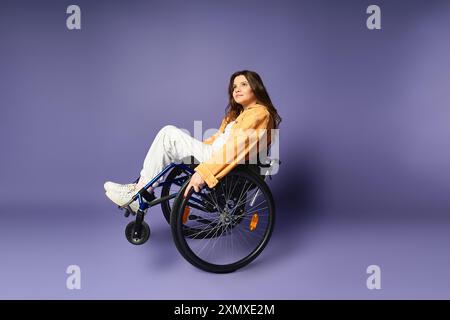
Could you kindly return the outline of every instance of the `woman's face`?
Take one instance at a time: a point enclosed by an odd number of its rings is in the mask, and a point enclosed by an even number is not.
[[[238,75],[238,76],[234,78],[233,91],[233,97],[235,101],[245,107],[257,101],[256,97],[253,92],[245,76],[243,75]]]

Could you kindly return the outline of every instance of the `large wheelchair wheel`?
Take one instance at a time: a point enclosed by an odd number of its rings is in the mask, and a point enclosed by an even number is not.
[[[176,247],[185,259],[193,265],[205,271],[217,273],[225,273],[232,272],[250,263],[263,251],[269,240],[273,229],[275,217],[275,207],[272,195],[266,183],[256,174],[244,168],[238,167],[221,180],[213,189],[205,188],[200,193],[195,193],[191,190],[188,197],[184,198],[183,194],[188,182],[184,184],[175,200],[171,217],[171,224],[172,234]]]

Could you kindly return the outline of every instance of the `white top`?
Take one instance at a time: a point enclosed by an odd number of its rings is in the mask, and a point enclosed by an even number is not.
[[[216,139],[212,144],[212,148],[217,149],[223,146],[227,140],[231,131],[231,129],[235,121],[231,121],[233,122],[228,123],[225,128],[223,133],[219,135]]]

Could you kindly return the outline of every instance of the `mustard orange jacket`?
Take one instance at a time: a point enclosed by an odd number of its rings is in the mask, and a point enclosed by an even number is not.
[[[211,158],[198,165],[195,169],[205,181],[209,188],[213,188],[218,182],[222,178],[228,174],[237,164],[242,163],[249,158],[249,155],[254,154],[262,147],[266,150],[270,143],[270,130],[273,129],[273,122],[270,113],[264,105],[256,104],[246,108],[236,119],[232,127],[228,138],[224,145],[213,153]],[[224,118],[219,129],[213,136],[203,141],[205,144],[211,144],[223,133],[226,126],[229,122]],[[264,146],[260,145],[260,141],[268,143]]]

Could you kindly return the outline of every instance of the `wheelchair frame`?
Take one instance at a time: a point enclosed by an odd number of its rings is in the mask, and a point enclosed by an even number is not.
[[[191,176],[195,171],[191,164],[179,163],[174,163],[169,164],[134,195],[128,202],[123,205],[118,207],[125,210],[125,218],[131,214],[136,216],[136,220],[129,223],[125,231],[128,241],[136,245],[142,244],[146,242],[150,235],[150,229],[147,223],[144,222],[144,218],[149,208],[177,197],[187,179],[189,179],[189,176],[177,177],[174,179],[159,181],[164,175],[173,169],[177,168]],[[146,190],[153,186],[154,189],[173,184],[180,186],[180,188],[177,192],[156,198],[154,192],[150,193]],[[261,182],[265,184],[268,190],[268,186],[264,183],[265,177],[269,176],[270,170],[274,163],[280,164],[281,162],[277,159],[269,159],[269,163],[263,164],[259,163],[254,165],[252,164],[246,166],[260,170],[263,168],[268,168],[265,174],[253,172],[261,177]],[[189,192],[189,197],[188,202],[190,207],[202,210],[204,196],[200,193],[195,193],[203,199],[198,199],[190,196],[194,191],[192,188]],[[136,213],[128,206],[137,199],[139,203],[139,208]],[[252,205],[259,193],[256,193],[250,204]],[[227,273],[232,271],[223,271]],[[207,268],[202,268],[208,271]],[[195,202],[199,203],[197,206]]]

